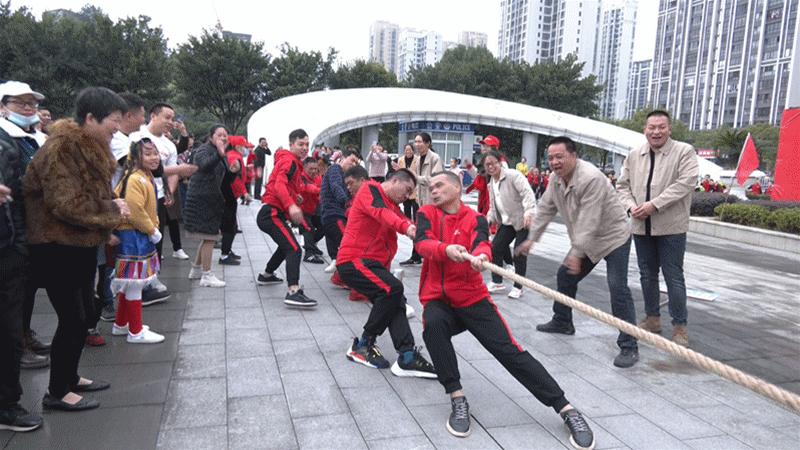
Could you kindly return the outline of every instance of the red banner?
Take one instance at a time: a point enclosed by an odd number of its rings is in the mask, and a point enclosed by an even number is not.
[[[800,108],[787,109],[783,112],[780,132],[780,136],[775,171],[774,183],[771,195],[772,200],[795,201],[800,201]]]
[[[735,176],[736,180],[740,186],[744,186],[745,182],[754,170],[758,169],[759,163],[759,157],[751,134],[748,133],[742,152],[740,154]]]

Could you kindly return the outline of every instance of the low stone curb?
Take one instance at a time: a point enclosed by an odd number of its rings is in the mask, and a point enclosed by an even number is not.
[[[689,231],[720,238],[767,248],[791,252],[800,254],[800,236],[781,232],[722,222],[714,218],[696,217],[690,217]]]

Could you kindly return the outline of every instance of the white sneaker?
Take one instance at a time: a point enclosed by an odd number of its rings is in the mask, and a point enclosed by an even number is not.
[[[226,285],[225,281],[220,280],[212,273],[214,272],[204,272],[201,277],[199,285],[202,287],[225,287]]]
[[[187,255],[183,249],[179,249],[175,251],[174,250],[172,257],[176,259],[183,260],[188,260],[189,258],[188,253]]]
[[[411,318],[414,317],[415,313],[415,312],[414,308],[407,304],[405,305],[406,311],[406,316],[407,318]]]
[[[391,271],[392,275],[399,280],[402,281],[404,277],[404,269],[400,268],[399,268]]]
[[[202,268],[200,265],[196,265],[192,264],[191,267],[188,277],[188,279],[193,280],[201,279],[203,272]]]
[[[112,329],[111,334],[114,336],[120,336],[127,335],[129,332],[129,328],[127,324],[123,327],[119,327],[114,322],[112,325]],[[149,326],[147,325],[142,325],[142,329],[145,330],[149,330]]]
[[[332,273],[336,271],[336,260],[334,259],[324,270],[325,273]]]
[[[507,288],[503,285],[504,284],[491,282],[487,284],[487,288],[490,293],[503,292]]]
[[[518,299],[521,297],[522,293],[522,288],[519,288],[513,287],[510,292],[507,294],[509,298],[514,299]]]
[[[126,339],[128,343],[135,344],[151,344],[160,343],[164,341],[165,337],[161,335],[143,327],[142,331],[139,334],[135,335],[129,333]]]
[[[167,291],[167,287],[156,277],[150,282],[150,287],[154,289],[159,292],[162,292]]]

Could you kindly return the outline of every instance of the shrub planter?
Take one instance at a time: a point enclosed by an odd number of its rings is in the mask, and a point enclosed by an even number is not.
[[[754,245],[766,248],[780,250],[800,254],[800,236],[792,234],[735,224],[722,222],[714,218],[702,217],[690,217],[689,231],[693,232],[716,237],[723,239]]]

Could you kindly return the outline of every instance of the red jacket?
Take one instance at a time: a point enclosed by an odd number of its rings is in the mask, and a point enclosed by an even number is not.
[[[261,202],[267,204],[280,211],[286,213],[291,205],[296,205],[296,197],[303,192],[304,187],[301,177],[303,170],[303,166],[300,160],[288,150],[280,150],[275,153],[274,160],[274,167],[269,177],[266,187],[266,194]]]
[[[245,167],[242,155],[235,149],[226,151],[226,157],[229,168],[236,161],[238,161],[240,165],[240,171],[236,174],[236,178],[231,183],[231,189],[236,199],[245,195],[247,192],[245,185],[244,177]]]
[[[301,172],[301,179],[303,183],[303,191],[301,194],[303,201],[300,206],[304,214],[309,215],[316,215],[320,199],[321,178],[319,176],[312,180],[305,172]]]
[[[372,180],[368,180],[363,183],[353,200],[353,204],[349,211],[348,219],[336,260],[337,266],[349,262],[359,259],[367,259],[377,261],[389,269],[397,250],[397,233],[405,234],[411,223],[403,214],[398,206],[387,197],[380,184]]]
[[[470,193],[474,190],[478,190],[478,213],[485,215],[489,212],[489,197],[488,186],[486,178],[484,175],[478,174],[472,184],[467,188],[466,193]]]
[[[469,262],[455,263],[446,256],[445,250],[448,245],[457,244],[467,248],[474,257],[483,254],[491,258],[491,246],[488,240],[488,223],[487,219],[462,203],[460,208],[456,214],[448,214],[433,205],[427,205],[420,208],[417,217],[417,231],[415,241],[415,247],[418,253],[423,256],[423,264],[421,273],[419,298],[423,306],[430,301],[437,300],[445,302],[454,308],[464,308],[490,297],[481,273],[472,269]]]
[[[253,166],[255,162],[255,153],[251,151],[246,159],[246,169],[244,170],[245,180],[244,180],[246,184],[250,184],[253,180],[255,176],[255,167],[247,167],[248,166]]]

